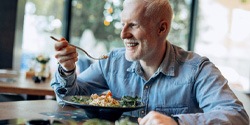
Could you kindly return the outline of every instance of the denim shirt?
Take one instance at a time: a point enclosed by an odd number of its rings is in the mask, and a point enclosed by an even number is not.
[[[145,104],[145,108],[135,111],[125,113],[132,116],[141,117],[145,116],[148,112],[154,110],[166,115],[173,115],[178,117],[179,124],[190,124],[194,125],[211,124],[230,124],[245,125],[249,124],[249,118],[241,103],[230,89],[228,85],[228,81],[223,77],[217,67],[206,58],[192,52],[185,51],[182,49],[167,42],[167,47],[164,59],[158,69],[150,79],[146,80],[143,75],[143,70],[138,61],[130,62],[125,59],[125,49],[118,49],[111,52],[108,59],[99,61],[94,63],[87,69],[76,77],[75,73],[69,76],[65,77],[56,72],[55,76],[51,83],[52,86],[57,96],[76,95],[90,95],[94,93],[100,94],[105,91],[110,90],[114,98],[120,98],[124,96],[137,96],[141,97],[141,101]]]

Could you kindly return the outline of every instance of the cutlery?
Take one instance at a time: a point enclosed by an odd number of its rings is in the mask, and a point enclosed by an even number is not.
[[[88,54],[88,52],[81,48],[72,44],[68,43],[69,45],[74,47],[80,50],[85,53],[88,57],[92,59],[97,60],[107,59],[109,57],[106,55],[102,55],[102,56],[98,58],[92,57],[92,56]],[[59,40],[52,36],[50,36],[53,40],[58,41],[59,41]]]

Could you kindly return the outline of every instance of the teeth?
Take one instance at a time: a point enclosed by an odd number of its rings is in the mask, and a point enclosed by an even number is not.
[[[127,44],[128,47],[132,47],[137,45],[137,43],[131,43]]]
[[[126,46],[129,47],[133,47],[138,45],[139,43],[135,40],[125,40]]]

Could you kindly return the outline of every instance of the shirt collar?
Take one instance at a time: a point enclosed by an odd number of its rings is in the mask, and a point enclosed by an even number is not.
[[[161,64],[158,69],[158,71],[163,73],[164,74],[168,76],[175,76],[175,58],[174,49],[172,45],[171,46],[170,42],[166,41],[166,51],[165,56]]]
[[[133,61],[132,65],[127,69],[127,71],[132,72],[134,72],[140,70],[141,72],[141,67],[139,61]]]
[[[162,72],[164,74],[168,76],[174,76],[175,74],[175,59],[173,46],[167,41],[166,42],[166,51],[165,56],[157,71],[156,72],[158,73]],[[130,72],[134,72],[141,73],[142,71],[141,66],[139,62],[140,61],[134,61],[131,66],[126,70]]]

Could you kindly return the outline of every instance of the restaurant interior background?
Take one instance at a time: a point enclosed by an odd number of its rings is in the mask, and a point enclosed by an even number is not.
[[[98,56],[107,53],[113,49],[124,46],[119,36],[121,29],[121,24],[119,21],[119,13],[121,12],[122,0],[31,0],[2,0],[0,6],[0,38],[0,45],[1,51],[6,52],[0,54],[1,60],[0,65],[0,69],[10,69],[25,72],[34,67],[34,62],[33,58],[39,55],[50,57],[49,66],[51,74],[55,72],[57,65],[54,55],[53,45],[54,41],[50,39],[50,35],[59,38],[64,37],[72,43],[85,49],[94,56]],[[178,45],[187,50],[193,51],[209,58],[222,72],[229,81],[230,85],[235,89],[250,93],[250,29],[250,0],[170,0],[175,13],[171,32],[168,38],[171,43]],[[84,54],[80,54],[80,57],[86,58]]]

